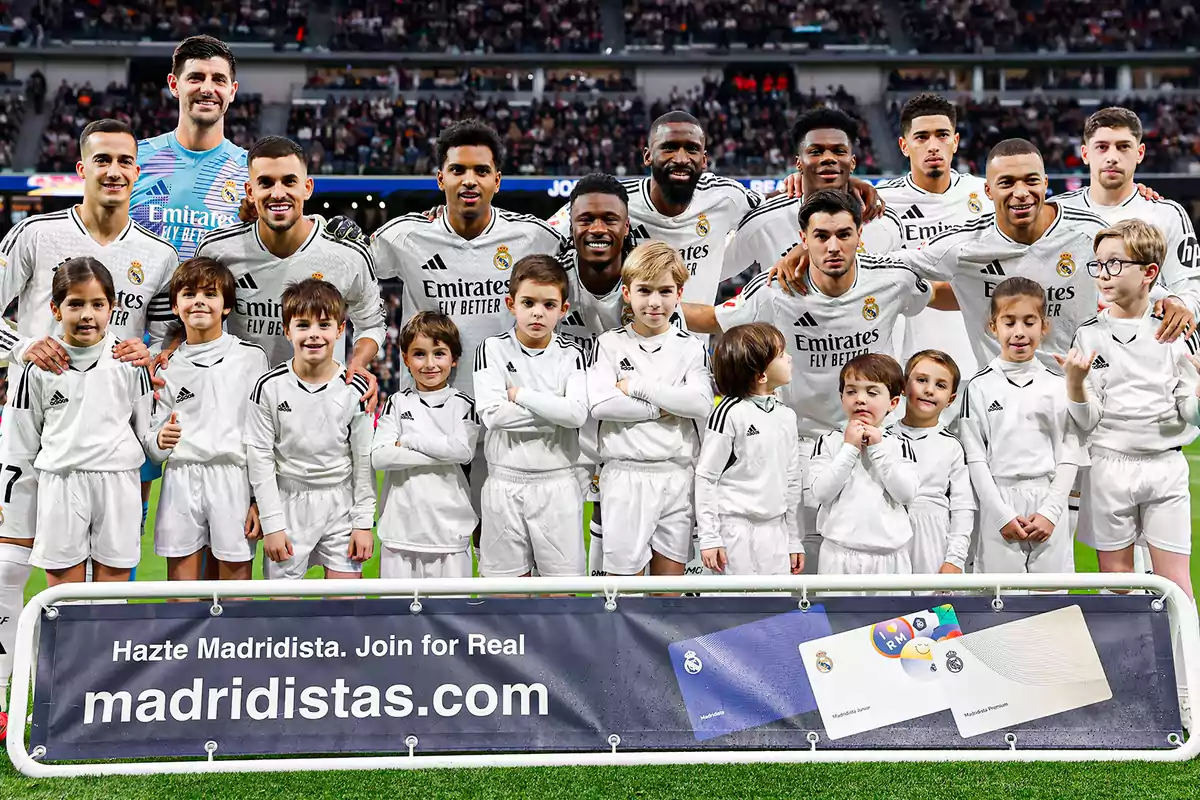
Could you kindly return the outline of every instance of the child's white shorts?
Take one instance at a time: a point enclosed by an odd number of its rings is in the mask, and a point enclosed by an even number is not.
[[[694,509],[693,504],[694,474],[692,469],[669,462],[611,462],[604,465],[601,474],[601,493],[604,511],[603,562],[606,571],[618,575],[633,575],[645,568],[654,552],[685,565],[692,559],[693,548]]]
[[[119,472],[77,472],[65,474],[40,472],[38,485],[37,528],[41,533],[34,540],[30,564],[45,569],[67,569],[90,559],[104,566],[119,569],[131,569],[139,563],[141,543],[141,506],[140,469]]]
[[[976,569],[977,573],[1022,573],[1037,574],[1074,572],[1074,538],[1071,530],[1066,507],[1049,539],[1037,544],[1026,540],[1010,542],[1004,539],[998,530],[980,530]],[[996,478],[997,488],[1017,516],[1032,517],[1044,502],[1051,485],[1050,478],[1011,480]],[[993,510],[981,508],[977,520],[992,519],[995,515]]]
[[[293,548],[293,556],[284,562],[276,562],[264,557],[264,578],[301,580],[310,567],[320,565],[329,570],[346,573],[361,572],[362,565],[350,559],[348,555],[351,538],[352,489],[349,482],[333,487],[312,487],[279,478],[279,484],[287,533]]]
[[[190,555],[207,546],[218,560],[231,563],[252,561],[255,555],[256,542],[245,538],[245,521],[250,505],[251,489],[245,467],[227,464],[173,464],[169,460],[164,470],[154,532],[154,547],[156,555],[164,557],[181,557]]]
[[[931,505],[919,506],[915,505],[909,508],[909,518],[913,533],[910,550],[913,574],[937,574],[945,561],[950,513],[947,509]]]
[[[385,579],[434,578],[471,578],[473,573],[472,559],[468,550],[455,553],[428,553],[396,548],[383,544],[380,563],[380,577]]]
[[[783,516],[767,520],[758,520],[732,515],[722,515],[719,520],[721,542],[726,551],[727,563],[724,575],[786,575],[791,573],[791,568],[788,531]]]
[[[876,552],[849,549],[826,538],[822,541],[819,574],[826,575],[903,575],[912,574],[912,566],[908,544],[894,551]],[[821,593],[823,594],[849,596],[854,595],[910,595],[909,591],[863,591]]]
[[[492,465],[482,496],[482,527],[479,552],[479,572],[484,577],[514,577],[529,573],[535,568],[540,576],[572,577],[585,575],[586,564],[582,527],[583,502],[577,472],[572,468],[540,473],[516,471]]]
[[[1141,539],[1153,547],[1180,554],[1191,554],[1191,518],[1188,462],[1183,453],[1175,450],[1149,455],[1130,455],[1092,446],[1092,464],[1087,484],[1088,493],[1082,508],[1087,517],[1086,525],[1097,549],[1105,551],[1121,550]]]

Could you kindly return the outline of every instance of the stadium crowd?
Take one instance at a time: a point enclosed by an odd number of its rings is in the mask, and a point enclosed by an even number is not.
[[[624,4],[625,33],[628,44],[670,49],[681,46],[710,45],[725,49],[736,44],[758,49],[800,41],[804,36],[819,32],[821,44],[882,45],[888,40],[881,4],[874,0],[851,4],[828,0],[637,0],[627,0]]]
[[[310,4],[304,0],[210,0],[200,3],[181,4],[164,0],[121,0],[117,2],[102,2],[98,0],[35,0],[31,7],[29,23],[51,39],[125,39],[176,40],[198,32],[225,37],[233,41],[272,41],[284,36],[293,36],[304,26]]]
[[[9,89],[0,94],[0,169],[11,167],[13,156],[13,150],[19,134],[20,126],[25,114],[25,97],[19,89]]]

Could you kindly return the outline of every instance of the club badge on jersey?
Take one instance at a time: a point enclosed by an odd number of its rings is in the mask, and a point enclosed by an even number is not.
[[[983,205],[977,193],[973,192],[969,194],[967,204],[968,210],[975,214],[981,213],[983,209]]]
[[[1059,276],[1067,278],[1074,274],[1076,267],[1071,253],[1065,252],[1060,255],[1056,266],[1056,270]]]
[[[493,259],[493,263],[496,268],[501,271],[507,271],[511,269],[513,265],[513,260],[508,247],[504,245],[499,245]]]

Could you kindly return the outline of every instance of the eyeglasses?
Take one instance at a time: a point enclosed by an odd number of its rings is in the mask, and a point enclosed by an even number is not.
[[[1120,275],[1125,265],[1138,266],[1147,266],[1147,263],[1114,258],[1104,262],[1097,261],[1093,260],[1086,263],[1086,267],[1088,272],[1091,277],[1096,278],[1100,277],[1102,273],[1106,273],[1111,277],[1116,277]]]

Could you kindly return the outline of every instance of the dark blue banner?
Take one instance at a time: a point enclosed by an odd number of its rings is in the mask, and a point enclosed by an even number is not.
[[[1166,735],[1180,729],[1167,612],[1153,612],[1147,596],[1007,596],[1001,612],[982,596],[825,598],[802,612],[793,597],[619,598],[616,611],[605,611],[603,598],[533,599],[428,599],[415,615],[406,600],[225,601],[222,616],[211,617],[207,603],[62,606],[56,620],[44,620],[38,655],[31,745],[45,745],[48,760],[202,756],[207,740],[218,742],[218,755],[406,752],[405,737],[418,736],[417,752],[515,752],[607,749],[610,734],[618,734],[621,750],[807,748],[812,730],[820,736],[819,748],[997,748],[1012,731],[1022,748],[1171,748]],[[1048,692],[1032,711],[1022,705]]]

